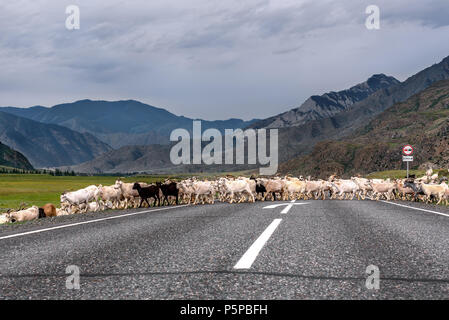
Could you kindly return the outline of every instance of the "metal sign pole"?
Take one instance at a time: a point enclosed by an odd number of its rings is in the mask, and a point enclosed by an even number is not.
[[[407,179],[409,179],[409,163],[407,160]]]

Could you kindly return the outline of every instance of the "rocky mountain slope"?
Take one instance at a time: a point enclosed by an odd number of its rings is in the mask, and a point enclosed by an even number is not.
[[[371,76],[366,82],[358,84],[349,89],[337,92],[332,92],[326,93],[320,96],[313,96],[308,99],[299,107],[273,117],[254,123],[251,127],[258,128],[282,128],[302,125],[309,121],[317,120],[331,117],[345,110],[348,110],[352,105],[365,99],[377,91],[400,83],[397,79],[381,74]]]
[[[284,173],[303,174],[309,174],[323,178],[335,173],[346,176],[368,173],[383,170],[400,169],[405,167],[402,162],[401,149],[404,144],[412,144],[415,148],[415,160],[412,167],[417,167],[426,162],[431,162],[442,168],[449,168],[449,80],[444,80],[436,83],[402,103],[398,103],[388,109],[348,137],[338,141],[327,141],[318,143],[309,155],[293,159],[283,164],[279,170]]]
[[[120,101],[102,101],[82,100],[71,103],[62,104],[49,108],[39,106],[28,108],[20,108],[8,107],[0,108],[1,111],[45,123],[57,124],[82,133],[90,133],[114,148],[131,145],[168,144],[171,131],[178,128],[183,128],[191,132],[193,119],[173,114],[164,109],[148,105],[134,100]],[[245,121],[238,119],[228,119],[230,120],[202,121],[202,129],[215,128],[220,130],[242,128],[249,126],[257,120]]]
[[[33,170],[33,167],[25,156],[19,152],[16,151],[12,149],[6,145],[0,142],[0,166],[5,166],[10,167],[27,170]]]
[[[405,101],[413,95],[427,88],[437,81],[449,79],[449,56],[439,63],[425,69],[409,78],[405,81],[377,91],[365,99],[353,104],[350,108],[339,113],[329,118],[325,118],[318,120],[310,121],[302,125],[283,128],[279,129],[280,152],[280,161],[283,162],[298,156],[304,155],[310,153],[316,143],[327,140],[336,140],[342,138],[351,134],[361,127],[366,125],[369,121],[382,112],[396,103]]]
[[[61,166],[74,164],[84,162],[90,160],[99,155],[110,150],[112,148],[88,133],[79,133],[64,127],[52,124],[46,124],[10,114],[4,112],[0,112],[0,140],[12,148],[22,153],[30,162],[36,168]]]

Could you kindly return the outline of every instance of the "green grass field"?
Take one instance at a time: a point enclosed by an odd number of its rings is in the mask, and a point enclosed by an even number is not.
[[[406,177],[406,170],[390,170],[388,171],[384,171],[372,173],[367,176],[367,178],[372,179],[388,179],[386,178],[395,179],[401,179],[405,177]],[[425,170],[410,170],[410,175],[415,175],[418,177],[425,175]]]
[[[372,173],[367,176],[367,178],[374,179],[388,179],[386,178],[395,179],[401,179],[406,177],[406,170],[391,170],[387,171],[384,171]],[[425,170],[410,170],[410,175],[416,175],[416,177],[421,177],[425,175]],[[434,170],[434,173],[438,173],[440,178],[441,177],[449,177],[449,174],[447,170],[443,169],[441,170]]]
[[[0,208],[18,208],[21,203],[25,203],[29,206],[34,205],[40,206],[48,203],[59,204],[59,195],[65,191],[71,191],[85,187],[92,184],[112,185],[115,181],[116,177],[98,177],[58,176],[27,174],[2,174],[0,177]]]
[[[52,203],[59,207],[61,193],[67,191],[73,191],[92,185],[110,185],[114,184],[118,177],[112,176],[55,176],[40,174],[0,174],[0,212],[7,208],[16,209],[23,203],[29,206],[34,205],[41,206],[47,203]],[[176,176],[162,175],[147,176],[149,175],[121,178],[125,182],[135,182],[137,181],[149,183],[153,183],[159,181],[163,181],[167,178],[178,180],[184,179],[192,176],[192,174],[181,174]],[[196,176],[203,178],[212,178],[221,175],[225,175],[226,173],[221,174],[196,174]],[[246,175],[248,172],[236,172],[227,174],[240,175]]]

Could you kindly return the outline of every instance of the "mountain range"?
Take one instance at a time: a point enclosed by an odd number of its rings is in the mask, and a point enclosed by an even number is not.
[[[310,154],[293,159],[281,165],[280,171],[285,173],[314,175],[318,177],[325,178],[332,174],[347,176],[385,170],[399,169],[404,168],[400,152],[402,145],[411,144],[415,147],[415,166],[429,162],[440,168],[448,167],[449,163],[449,80],[444,80],[435,83],[430,87],[411,97],[403,103],[397,103],[349,136],[338,141],[325,141],[318,143]]]
[[[134,100],[118,101],[102,101],[83,100],[74,102],[56,105],[50,108],[39,106],[25,108],[3,107],[0,111],[48,124],[56,124],[81,133],[89,133],[115,149],[129,145],[169,144],[170,133],[175,129],[182,128],[191,132],[193,119],[171,113],[164,109],[148,105]],[[215,128],[221,131],[247,127],[258,120],[244,121],[240,119],[230,119],[213,121],[202,120],[202,129]]]
[[[80,172],[107,173],[126,172],[175,172],[196,170],[201,171],[215,171],[223,169],[216,166],[172,166],[169,160],[170,141],[169,136],[172,129],[183,128],[191,132],[193,119],[175,115],[163,109],[132,100],[108,102],[104,101],[81,100],[76,102],[57,105],[50,108],[39,106],[28,108],[0,107],[0,140],[14,149],[24,154],[34,167],[68,167]],[[337,145],[345,144],[344,139],[354,139],[366,133],[362,129],[397,106],[425,90],[449,79],[449,56],[440,62],[429,67],[401,82],[393,77],[382,74],[375,74],[364,82],[342,91],[326,93],[320,96],[312,96],[297,108],[266,119],[246,121],[235,119],[220,121],[202,121],[202,129],[215,128],[219,129],[256,128],[279,129],[279,161],[287,163],[282,168],[292,170],[296,167],[309,169],[316,163],[320,148],[330,143]],[[391,125],[379,127],[379,134],[389,135]],[[442,121],[448,117],[442,110],[432,115],[442,117],[435,120]],[[344,173],[352,172],[348,163],[338,169]],[[229,166],[228,171],[245,169],[245,166]],[[438,94],[435,90],[428,94],[428,99]],[[395,114],[397,121],[401,119],[401,114]],[[328,169],[317,166],[323,173]],[[418,109],[410,112],[420,113]],[[373,166],[367,165],[367,170]]]
[[[32,165],[37,168],[53,167],[74,164],[84,162],[90,160],[103,153],[112,150],[110,146],[99,140],[89,133],[80,133],[58,125],[42,123],[0,111],[0,141],[25,155]]]
[[[279,127],[279,140],[282,145],[282,152],[280,155],[280,161],[284,162],[295,157],[310,153],[316,143],[326,140],[335,140],[340,139],[351,134],[361,127],[365,125],[372,119],[396,103],[405,101],[413,95],[418,93],[427,88],[437,81],[449,79],[449,57],[447,57],[439,63],[427,68],[404,81],[376,91],[363,100],[352,104],[349,108],[338,113],[331,117],[324,117],[320,119],[306,122],[305,124],[286,127],[282,126]],[[260,128],[266,124],[262,121],[254,123],[251,127]]]

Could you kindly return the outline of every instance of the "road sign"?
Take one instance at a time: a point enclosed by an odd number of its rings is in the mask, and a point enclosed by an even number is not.
[[[412,156],[414,152],[414,148],[410,145],[405,145],[407,146],[404,146],[402,150],[403,154],[403,155],[408,156]]]
[[[402,149],[403,158],[403,162],[406,162],[407,166],[407,178],[409,178],[409,163],[412,162],[413,162],[413,158],[414,148],[410,145],[405,145]]]

